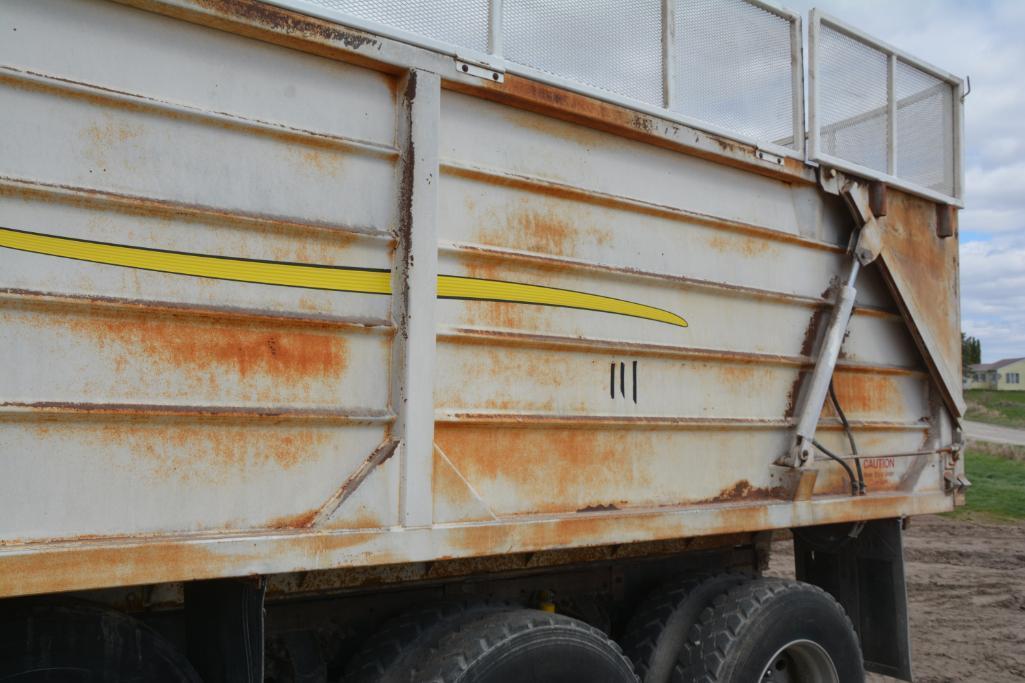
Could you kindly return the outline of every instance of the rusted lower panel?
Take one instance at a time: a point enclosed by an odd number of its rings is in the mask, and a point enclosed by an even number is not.
[[[958,265],[958,242],[956,234],[956,213],[951,219],[954,223],[954,236],[945,239],[937,237],[937,212],[935,203],[891,189],[888,194],[887,211],[884,228],[881,232],[883,247],[881,254],[884,275],[891,287],[923,355],[939,379],[945,401],[950,409],[958,416],[963,414],[965,406],[962,394]]]
[[[495,523],[410,529],[400,534],[377,531],[361,531],[338,533],[281,532],[265,535],[159,538],[68,543],[31,548],[0,547],[0,595],[8,596],[221,577],[361,566],[372,556],[379,565],[602,545],[614,537],[624,544],[668,538],[699,537],[791,527],[942,512],[952,509],[952,498],[939,492],[901,495],[883,494],[865,499],[842,496],[797,503],[721,504],[703,508],[647,511],[626,515],[594,513]]]

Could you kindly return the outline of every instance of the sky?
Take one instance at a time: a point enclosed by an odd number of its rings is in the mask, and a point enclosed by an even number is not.
[[[965,209],[960,213],[962,330],[981,339],[983,362],[1025,355],[1025,0],[782,0],[781,5],[801,12],[807,22],[808,12],[814,6],[927,62],[959,76],[970,76],[972,89],[965,102],[966,171],[965,184]]]

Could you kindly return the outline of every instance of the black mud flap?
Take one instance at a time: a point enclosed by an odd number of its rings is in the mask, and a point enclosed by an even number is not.
[[[912,681],[908,613],[902,542],[901,520],[887,519],[854,524],[827,525],[794,529],[794,548],[797,579],[819,586],[833,595],[843,606],[851,618],[860,639],[867,671],[883,674],[905,681]]]
[[[264,679],[264,605],[265,583],[261,578],[249,579],[225,579],[187,582],[184,588],[188,658],[206,683],[261,683]]]

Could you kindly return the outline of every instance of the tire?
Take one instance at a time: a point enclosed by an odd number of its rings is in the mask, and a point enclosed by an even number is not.
[[[759,579],[733,589],[717,598],[693,627],[674,673],[674,683],[749,683],[753,681],[774,681],[776,667],[801,683],[863,683],[865,675],[859,641],[850,620],[836,600],[820,588],[800,582],[778,579]]]
[[[582,622],[565,616],[534,610],[518,610],[491,615],[469,622],[440,641],[436,650],[425,661],[417,676],[417,681],[424,683],[602,683],[636,683],[637,679],[630,662],[615,643],[601,631]]]
[[[703,611],[717,597],[728,590],[753,579],[751,575],[736,573],[723,573],[712,576],[704,576],[684,579],[665,585],[648,596],[628,622],[621,642],[624,653],[630,658],[641,683],[666,683],[671,680],[673,670],[684,647],[691,628]]]
[[[346,683],[410,683],[413,679],[413,669],[420,656],[434,647],[439,640],[464,621],[488,615],[498,611],[514,609],[518,607],[505,603],[485,602],[449,601],[412,610],[386,622],[365,644],[348,663],[342,680]]]
[[[201,683],[199,677],[186,658],[159,634],[141,622],[115,610],[80,602],[46,602],[31,601],[4,604],[0,624],[0,680],[22,683],[60,682],[185,683]]]

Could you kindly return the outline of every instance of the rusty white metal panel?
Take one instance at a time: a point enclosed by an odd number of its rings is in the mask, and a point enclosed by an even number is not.
[[[390,77],[118,5],[83,0],[8,4],[0,21],[14,39],[0,46],[1,131],[4,153],[0,162],[0,339],[6,346],[0,402],[0,440],[5,508],[0,536],[6,544],[95,537],[165,536],[312,528],[347,529],[390,527],[398,522],[399,470],[392,460],[390,370],[394,332],[387,284],[398,218],[395,84]],[[386,288],[348,291],[319,284],[323,273],[360,273],[383,280]]]
[[[347,425],[336,420],[252,419],[245,416],[156,416],[150,411],[124,410],[119,414],[69,415],[56,412],[46,415],[5,412],[0,425],[5,476],[0,484],[5,509],[1,534],[5,543],[135,535],[177,535],[198,532],[237,533],[241,530],[305,528],[334,511],[322,508],[333,500],[339,488],[385,437],[385,424]],[[392,475],[368,481],[379,497],[371,513],[380,526],[394,524],[395,514],[384,506],[396,502],[397,479]],[[367,513],[346,507],[337,511],[336,527],[348,518],[355,528],[366,525]]]
[[[815,299],[821,299],[831,279],[848,261],[843,249],[834,243],[698,213],[689,207],[678,209],[639,201],[629,197],[613,197],[574,186],[456,166],[450,161],[441,188],[440,238],[444,246],[476,246],[560,259],[583,265],[595,265],[675,277]],[[884,308],[892,306],[892,299],[881,282],[859,291],[859,304]],[[713,162],[696,162],[695,167],[715,168]],[[800,262],[803,266],[797,270],[786,265]],[[734,199],[745,202],[742,189]]]
[[[224,257],[341,266],[352,264],[385,269],[390,267],[391,236],[385,234],[368,235],[305,223],[214,211],[168,202],[153,202],[143,198],[113,197],[94,190],[73,190],[40,183],[0,179],[0,208],[6,226],[65,237]],[[0,281],[5,288],[74,297],[157,303],[168,306],[195,306],[210,310],[225,309],[378,325],[387,324],[390,318],[388,297],[344,296],[320,290],[284,287],[272,288],[254,283],[219,281],[63,259],[56,268],[52,256],[13,251],[6,255]]]
[[[767,358],[743,360],[709,354],[672,353],[668,348],[655,353],[638,349],[589,348],[578,342],[574,351],[568,342],[560,348],[524,346],[525,340],[507,339],[501,344],[482,336],[447,336],[439,348],[439,365],[460,368],[458,373],[439,373],[434,400],[445,413],[502,414],[512,412],[576,417],[587,416],[638,416],[719,420],[780,420],[788,411],[792,388],[804,366],[798,362]],[[880,369],[841,367],[836,377],[837,393],[850,420],[885,421],[901,416],[912,422],[927,420],[930,413],[921,373],[885,372]],[[467,377],[500,379],[496,382],[467,382]]]
[[[226,32],[211,41],[207,30],[147,12],[130,12],[118,4],[99,0],[8,0],[1,19],[6,39],[0,43],[0,63],[144,98],[154,105],[174,106],[208,118],[254,124],[271,123],[298,133],[309,132],[327,141],[333,138],[356,140],[389,147],[395,144],[395,122],[386,115],[393,105],[394,81],[390,76],[292,50],[285,50]],[[125,60],[125,54],[146,54],[148,58]],[[360,108],[351,107],[354,97],[360,99]],[[339,87],[324,87],[334,81]]]
[[[442,104],[441,154],[443,167],[447,161],[565,184],[605,194],[734,220],[799,235],[796,211],[784,183],[719,164],[711,164],[588,128],[446,91]],[[734,200],[740,194],[747,198],[742,203]]]
[[[708,161],[683,157],[527,112],[509,112],[458,94],[443,99],[440,270],[469,277],[538,284],[564,292],[587,292],[670,311],[687,320],[685,326],[591,309],[484,301],[440,301],[438,309],[441,334],[435,400],[438,414],[435,493],[438,521],[479,521],[510,516],[626,511],[664,506],[693,506],[776,499],[782,494],[769,473],[792,433],[794,404],[829,314],[835,280],[846,268],[850,218],[829,210],[822,196],[816,211],[798,210],[790,184],[733,172]],[[914,456],[928,447],[928,378],[912,338],[877,273],[870,271],[836,377],[837,391],[869,457],[875,494],[897,490]],[[850,487],[838,465],[823,462],[815,495],[843,495]],[[827,409],[822,416],[822,441],[843,453],[847,447],[836,417]],[[807,221],[835,223],[828,229],[810,229]],[[484,120],[501,133],[484,137]]]
[[[943,484],[952,430],[938,410],[923,357],[888,291],[893,273],[869,271],[835,378],[864,454],[871,495],[851,499],[839,467],[823,460],[811,500],[787,499],[770,467],[792,439],[795,393],[811,365],[851,227],[838,200],[815,189],[715,162],[707,148],[700,159],[440,88],[446,74],[424,73],[425,92],[395,78],[119,5],[20,1],[2,18],[72,44],[49,52],[30,40],[0,49],[1,127],[0,232],[0,340],[11,347],[0,397],[0,459],[11,466],[0,491],[0,595],[402,562],[740,532],[939,511],[953,506]],[[262,272],[283,263],[289,273],[332,273],[366,283],[359,292],[315,289],[284,279],[242,280],[130,266],[141,255]],[[293,47],[340,56],[351,33],[285,33],[280,23],[259,27]],[[203,22],[228,12],[177,1],[153,6]],[[818,428],[823,444],[845,453],[844,433],[828,407]],[[58,10],[65,10],[93,32],[69,29]],[[388,64],[414,53],[386,45]],[[73,245],[77,255],[25,245]],[[145,76],[149,60],[159,61],[159,79]]]
[[[107,93],[91,86],[81,86],[24,71],[1,69],[0,80],[6,87],[0,123],[7,134],[0,176],[203,207],[220,212],[233,212],[367,230],[373,226],[392,225],[396,217],[393,196],[380,190],[393,182],[394,152],[386,148],[340,141],[325,141],[311,135],[282,135],[282,130],[230,125],[214,117],[192,116],[176,108],[150,107],[136,96]],[[350,201],[355,195],[364,198],[359,202]]]

